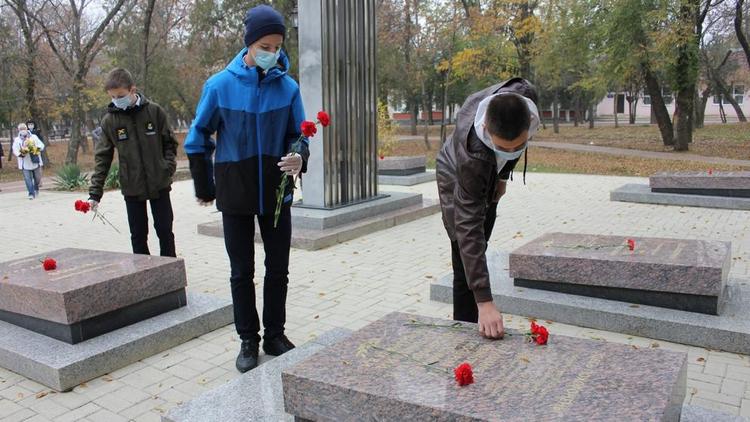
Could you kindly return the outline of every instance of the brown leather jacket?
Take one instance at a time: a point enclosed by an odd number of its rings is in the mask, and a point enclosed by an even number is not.
[[[450,240],[457,241],[469,288],[473,291],[475,299],[478,303],[492,300],[488,269],[485,255],[487,243],[484,231],[484,222],[488,208],[495,205],[495,198],[498,181],[507,178],[518,160],[507,162],[499,175],[494,152],[482,143],[474,130],[474,121],[478,105],[483,99],[500,92],[513,92],[523,95],[538,104],[536,89],[530,82],[521,78],[513,78],[485,89],[472,95],[467,99],[458,113],[456,128],[451,138],[446,142],[437,156],[436,165],[437,181],[443,221]]]

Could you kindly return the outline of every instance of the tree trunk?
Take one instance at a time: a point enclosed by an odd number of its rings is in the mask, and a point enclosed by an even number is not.
[[[83,101],[81,89],[84,85],[83,81],[76,81],[73,86],[72,95],[72,124],[70,137],[66,159],[66,164],[77,164],[78,149],[82,141],[81,130],[81,126],[84,120]]]
[[[426,90],[426,85],[423,79],[421,84],[422,102],[422,107],[424,135],[424,142],[426,150],[430,150],[431,148],[429,141],[429,121],[428,117],[429,113],[428,106],[428,100]]]
[[[156,0],[148,0],[144,18],[143,37],[142,62],[142,74],[141,89],[144,95],[148,96],[148,89],[149,57],[148,59],[149,51],[150,28]]]
[[[669,116],[669,113],[664,102],[661,92],[661,87],[656,77],[651,71],[646,64],[642,64],[642,68],[647,91],[651,99],[651,108],[653,115],[653,120],[655,120],[659,128],[662,138],[664,146],[674,146],[674,139],[673,126]]]
[[[553,131],[555,134],[559,134],[559,103],[558,105],[559,97],[559,91],[555,90],[553,102]]]
[[[410,108],[411,116],[410,129],[411,127],[410,134],[413,136],[417,135],[417,131],[418,109],[418,105],[417,101],[411,100],[410,101],[411,103]]]
[[[747,119],[741,107],[737,102],[732,94],[733,87],[727,87],[722,83],[719,87],[721,94],[722,98],[731,104],[734,109],[738,119],[741,122],[747,122]]]
[[[447,98],[448,96],[448,80],[449,76],[448,72],[445,72],[442,89],[443,87],[441,106],[442,113],[441,120],[440,136],[441,146],[445,143],[447,136],[446,116],[448,112]]]
[[[615,128],[619,128],[619,123],[617,110],[618,102],[619,92],[616,90],[614,94],[613,111],[614,118]]]
[[[750,65],[750,42],[749,44],[742,27],[744,0],[737,0],[735,12],[734,26],[736,35],[744,53],[749,67]]]
[[[674,118],[675,144],[674,151],[687,151],[692,140],[692,109],[694,104],[692,91],[683,90],[678,92],[675,99],[676,107]]]
[[[705,109],[711,92],[710,88],[705,88],[701,93],[701,95],[697,102],[695,116],[695,128],[703,128],[705,123]]]
[[[589,104],[589,129],[593,129],[594,127],[594,119],[595,109],[595,105],[593,102]]]

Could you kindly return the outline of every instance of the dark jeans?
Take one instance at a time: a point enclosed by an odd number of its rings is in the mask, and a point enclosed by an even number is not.
[[[478,322],[478,308],[473,293],[469,288],[466,277],[464,266],[461,259],[458,244],[455,240],[451,244],[453,276],[453,320],[471,322],[475,323]],[[484,223],[485,241],[485,250],[495,223],[497,209],[497,203],[493,203],[488,208]]]
[[[231,286],[234,309],[234,320],[237,333],[242,340],[260,341],[260,326],[255,297],[254,279],[254,251],[255,221],[253,216],[223,214],[223,225],[225,244],[231,267]],[[273,228],[274,215],[257,216],[265,254],[265,274],[263,288],[264,299],[263,310],[264,340],[283,335],[286,316],[285,308],[288,286],[288,272],[291,236],[291,212],[289,206],[282,209],[277,228]]]
[[[175,242],[174,235],[172,230],[174,217],[169,193],[168,189],[160,192],[160,198],[149,200],[154,224],[154,228],[159,239],[160,247],[160,255],[165,256],[176,257]],[[131,198],[125,198],[126,206],[130,230],[133,253],[149,255],[148,241],[148,218],[146,206],[146,201],[135,200]]]

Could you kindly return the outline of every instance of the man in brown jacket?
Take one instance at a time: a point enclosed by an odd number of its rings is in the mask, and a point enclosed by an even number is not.
[[[506,185],[516,164],[538,127],[537,94],[533,84],[521,78],[513,78],[471,95],[464,103],[457,117],[456,129],[437,156],[437,181],[444,225],[451,241],[452,252],[454,320],[478,322],[480,333],[488,338],[501,338],[504,332],[502,316],[493,303],[485,251],[495,221],[497,203],[506,191]]]

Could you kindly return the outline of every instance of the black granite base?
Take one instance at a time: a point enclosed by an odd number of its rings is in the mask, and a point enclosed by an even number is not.
[[[750,189],[696,189],[674,188],[651,188],[651,191],[655,193],[669,193],[693,195],[713,196],[724,197],[733,197],[750,198]]]
[[[406,176],[426,172],[426,166],[421,166],[423,167],[419,167],[404,169],[394,169],[388,170],[378,169],[378,175],[395,176]]]
[[[513,280],[514,286],[530,288],[599,298],[659,307],[713,315],[719,315],[722,310],[723,301],[721,297],[666,292],[587,285],[531,280],[517,278]]]
[[[68,325],[10,312],[0,310],[0,319],[9,323],[70,344],[75,344],[115,330],[150,318],[181,307],[187,304],[185,288],[178,290],[82,321]]]

